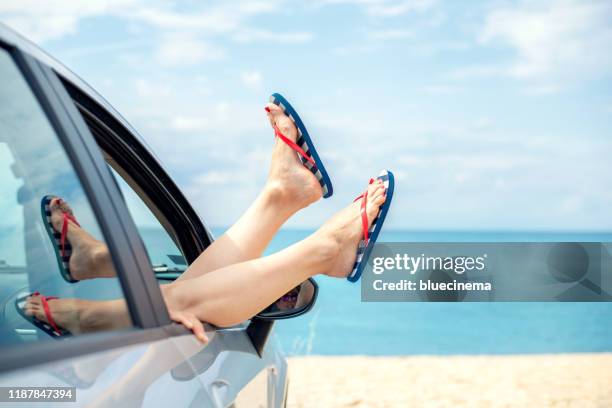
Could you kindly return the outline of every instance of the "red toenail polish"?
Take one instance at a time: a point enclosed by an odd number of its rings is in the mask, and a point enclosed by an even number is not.
[[[269,113],[270,112],[270,108],[266,106],[265,109],[265,111]]]

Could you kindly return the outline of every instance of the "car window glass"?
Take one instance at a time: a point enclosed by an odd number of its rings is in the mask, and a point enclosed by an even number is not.
[[[11,344],[67,338],[72,336],[108,330],[118,330],[130,327],[131,323],[118,278],[96,218],[74,169],[56,134],[30,88],[9,54],[0,48],[0,163],[0,212],[0,344]],[[67,228],[62,241],[62,228],[66,217]],[[64,200],[59,209],[57,199]]]
[[[147,251],[154,271],[159,279],[163,281],[175,277],[177,273],[181,273],[187,268],[187,263],[181,251],[172,238],[151,210],[135,191],[128,184],[121,175],[109,166],[115,178],[124,197],[127,207],[133,218]]]

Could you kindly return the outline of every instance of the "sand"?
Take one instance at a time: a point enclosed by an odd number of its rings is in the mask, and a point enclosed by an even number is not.
[[[349,356],[336,357],[320,356],[294,357],[289,359],[290,381],[289,386],[288,407],[504,407],[556,407],[605,408],[612,407],[612,353],[582,354],[490,356],[423,356],[389,357]]]

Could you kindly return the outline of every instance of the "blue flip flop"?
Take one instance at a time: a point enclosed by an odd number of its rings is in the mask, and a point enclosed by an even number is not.
[[[288,144],[298,152],[298,156],[305,167],[309,169],[315,176],[319,182],[322,188],[324,198],[328,198],[333,194],[333,190],[330,178],[317,152],[308,132],[299,116],[295,110],[283,96],[277,93],[270,95],[270,102],[275,104],[280,107],[283,111],[294,123],[298,131],[298,137],[295,146],[291,146],[293,142],[283,139]],[[277,130],[277,137],[279,132]]]
[[[61,275],[68,283],[75,283],[79,281],[74,279],[70,272],[69,264],[72,248],[70,243],[67,238],[67,232],[68,222],[70,221],[78,225],[80,225],[73,215],[63,211],[63,219],[62,232],[57,232],[53,227],[51,220],[51,212],[50,205],[52,200],[60,198],[52,195],[45,195],[41,201],[41,214],[45,228],[52,243]]]
[[[384,170],[378,175],[377,179],[381,179],[386,190],[386,200],[380,208],[379,212],[369,228],[367,228],[368,222],[365,207],[367,199],[367,192],[357,197],[355,201],[362,199],[362,204],[361,208],[362,220],[364,227],[364,238],[360,240],[357,252],[357,257],[352,271],[346,278],[351,282],[357,282],[360,278],[364,268],[367,264],[368,259],[378,237],[391,204],[394,190],[394,177],[391,171]],[[375,181],[371,178],[370,183]]]

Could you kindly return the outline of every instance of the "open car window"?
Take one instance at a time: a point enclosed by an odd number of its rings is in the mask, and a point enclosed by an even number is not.
[[[119,173],[109,166],[113,175],[115,178],[124,197],[128,209],[131,214],[148,253],[153,271],[161,282],[173,280],[185,270],[187,266],[187,262],[181,251],[177,245],[159,220],[148,206]]]

